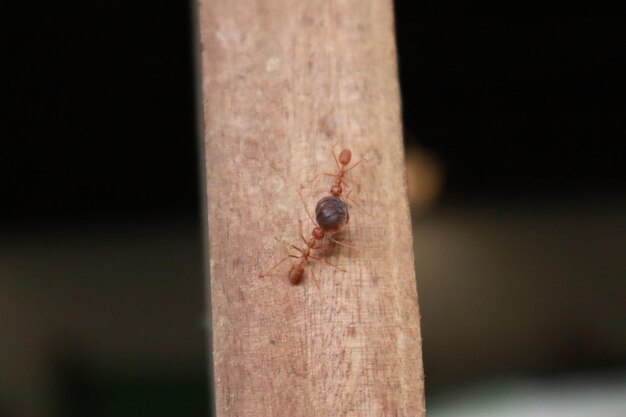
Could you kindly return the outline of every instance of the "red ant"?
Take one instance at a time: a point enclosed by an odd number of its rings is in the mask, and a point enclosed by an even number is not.
[[[305,263],[310,265],[309,258],[323,262],[342,272],[346,272],[346,270],[331,263],[322,258],[312,255],[311,250],[320,248],[317,242],[322,240],[327,237],[334,242],[344,246],[349,246],[332,239],[331,235],[340,231],[349,220],[349,216],[347,206],[339,199],[335,197],[327,197],[319,201],[316,210],[317,224],[313,219],[305,205],[305,209],[314,226],[309,240],[306,239],[300,229],[300,236],[306,247],[302,249],[294,245],[288,245],[302,254],[298,256],[289,254],[283,258],[271,268],[268,272],[260,274],[260,278],[266,276],[289,257],[300,259],[300,261],[291,267],[288,274],[288,279],[293,285],[297,285],[302,280],[304,273],[304,265]],[[319,289],[319,283],[313,270],[312,271],[316,285]],[[299,193],[302,202],[305,204],[301,193]]]
[[[339,171],[335,174],[329,173],[322,173],[318,174],[307,182],[311,183],[321,175],[331,176],[335,178],[334,182],[330,189],[330,194],[334,197],[341,200],[345,199],[350,201],[361,208],[363,207],[349,196],[350,192],[344,196],[342,195],[343,191],[342,183],[347,182],[355,182],[352,180],[348,180],[345,175],[364,161],[364,159],[361,159],[349,168],[345,169],[346,166],[351,162],[352,156],[351,150],[346,148],[341,151],[338,157],[332,152],[333,157]],[[316,209],[316,216],[318,216],[318,223],[322,220],[319,218],[318,209],[321,203],[332,197],[327,197],[320,200]]]
[[[330,191],[331,194],[336,197],[341,197],[343,190],[341,186],[342,181],[345,181],[345,174],[363,162],[363,159],[362,159],[347,170],[343,168],[350,163],[352,156],[350,149],[345,149],[340,152],[338,159],[333,152],[333,154],[336,164],[339,170],[336,176],[335,182],[331,188]]]

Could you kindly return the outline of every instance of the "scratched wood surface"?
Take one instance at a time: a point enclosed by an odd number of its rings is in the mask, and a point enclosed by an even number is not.
[[[199,12],[201,40],[203,106],[209,243],[210,293],[215,400],[217,416],[424,416],[424,396],[419,317],[413,259],[410,220],[406,194],[392,8],[390,0],[258,0],[201,0]],[[353,161],[366,160],[350,173],[353,180],[351,196],[359,203],[350,205],[350,221],[342,239],[358,249],[335,246],[325,258],[348,270],[343,273],[315,260],[298,287],[287,282],[288,262],[283,263],[270,277],[258,278],[287,252],[281,240],[304,246],[298,235],[300,221],[308,237],[313,227],[297,192],[301,189],[308,211],[313,211],[318,198],[328,194],[332,179],[323,176],[307,184],[317,173],[337,170],[331,152],[336,143],[335,151],[348,146],[353,152]],[[314,284],[312,268],[320,286]]]

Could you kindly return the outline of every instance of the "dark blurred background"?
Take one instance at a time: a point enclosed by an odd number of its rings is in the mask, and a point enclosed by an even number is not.
[[[3,12],[10,35],[3,36],[3,98],[7,105],[0,131],[0,416],[205,415],[208,411],[208,386],[203,303],[204,291],[194,82],[192,7],[185,2],[154,0],[133,2],[31,3]],[[545,18],[516,23],[463,8],[460,4],[396,1],[397,32],[409,182],[414,221],[417,277],[420,294],[428,403],[433,415],[453,415],[450,404],[462,404],[464,388],[489,387],[470,397],[491,398],[494,392],[519,392],[512,379],[528,389],[560,389],[559,381],[572,376],[626,396],[626,175],[623,139],[626,134],[626,20],[606,18]]]

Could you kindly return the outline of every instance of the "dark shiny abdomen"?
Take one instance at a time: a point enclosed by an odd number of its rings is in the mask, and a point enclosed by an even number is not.
[[[349,222],[349,216],[348,209],[344,202],[338,198],[333,196],[329,196],[321,199],[317,204],[315,212],[318,225],[326,232],[335,233],[342,229]]]

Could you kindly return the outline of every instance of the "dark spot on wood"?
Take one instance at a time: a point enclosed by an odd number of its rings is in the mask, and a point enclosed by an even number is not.
[[[319,119],[319,129],[322,134],[329,138],[333,138],[335,134],[335,122],[334,117],[331,112]]]

